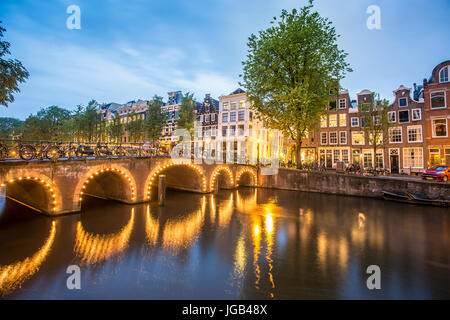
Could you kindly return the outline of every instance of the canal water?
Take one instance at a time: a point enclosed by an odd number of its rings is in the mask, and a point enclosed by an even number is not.
[[[447,209],[388,202],[381,200],[298,192],[246,188],[233,191],[222,191],[217,195],[202,195],[179,192],[169,192],[165,208],[153,204],[127,205],[90,199],[84,203],[82,213],[52,219],[37,214],[9,200],[0,202],[0,298],[5,299],[414,299],[450,298],[450,213]],[[380,289],[369,290],[367,286],[367,268],[372,265],[380,266]],[[80,289],[69,290],[67,267],[77,265],[80,269]]]

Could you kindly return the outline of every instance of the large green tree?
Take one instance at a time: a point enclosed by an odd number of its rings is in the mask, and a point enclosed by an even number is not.
[[[163,112],[161,108],[164,104],[161,96],[155,95],[148,105],[148,111],[147,109],[145,124],[144,124],[146,136],[148,139],[154,143],[156,143],[162,135],[162,130],[166,124],[167,114]]]
[[[32,140],[49,140],[56,141],[63,140],[67,136],[64,132],[64,124],[71,116],[71,111],[55,106],[49,106],[51,107],[44,108],[38,111],[36,115],[31,115],[24,121],[24,138]]]
[[[7,30],[1,27],[1,21],[0,20],[0,105],[8,106],[8,103],[14,102],[14,94],[20,91],[19,87],[19,83],[25,82],[25,81],[29,76],[28,72],[19,60],[15,59],[4,59],[5,55],[10,55],[9,47],[10,49],[10,42],[2,41],[3,33]]]
[[[127,122],[125,127],[127,132],[128,132],[129,140],[132,142],[138,142],[142,139],[144,132],[144,120],[142,119],[140,114],[137,114],[133,111],[132,113],[128,115],[128,122]]]
[[[247,59],[243,63],[242,85],[247,89],[247,95],[258,118],[271,128],[280,130],[285,136],[290,138],[295,142],[297,149],[297,166],[301,168],[301,153],[302,141],[308,132],[314,132],[321,117],[328,112],[330,93],[339,88],[339,81],[350,71],[349,64],[345,61],[347,54],[342,50],[338,48],[336,31],[329,20],[320,16],[317,12],[313,11],[312,0],[309,5],[298,10],[294,9],[290,12],[283,10],[279,18],[274,17],[271,27],[249,37]]]
[[[110,121],[106,129],[108,135],[112,140],[116,142],[120,142],[122,137],[124,133],[124,127],[122,123],[121,124],[121,119],[120,115],[116,114]]]
[[[23,130],[23,121],[20,120],[15,118],[7,117],[1,117],[0,120],[0,138],[3,139],[10,139],[14,136],[16,136],[22,134]]]
[[[81,120],[84,136],[88,141],[92,141],[97,135],[98,124],[99,125],[101,121],[101,116],[98,112],[98,104],[96,100],[91,100],[83,111]]]
[[[177,124],[177,128],[185,129],[188,130],[192,137],[195,121],[195,116],[196,102],[193,97],[193,93],[188,92],[183,95],[181,103],[178,112]]]
[[[377,159],[376,154],[384,148],[389,139],[389,129],[392,125],[388,115],[389,107],[389,102],[385,99],[381,100],[378,95],[372,93],[372,103],[360,103],[358,106],[363,125],[362,127],[364,132],[365,138],[370,145],[372,146],[374,158],[374,168],[377,168]]]

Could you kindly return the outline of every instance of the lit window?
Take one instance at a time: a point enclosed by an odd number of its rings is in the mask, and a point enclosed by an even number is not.
[[[240,102],[239,100],[239,108],[241,109],[245,108],[245,100],[241,100]]]
[[[388,118],[391,123],[395,123],[396,121],[396,112],[394,111],[390,111],[392,112],[388,112]]]
[[[364,145],[364,132],[360,131],[354,131],[356,132],[352,132],[352,144],[355,145]]]
[[[346,120],[346,114],[340,114],[339,117],[339,126],[341,127],[345,127],[347,125]]]
[[[330,132],[329,136],[330,142],[330,144],[332,144],[336,145],[338,143],[337,136],[337,132]]]
[[[363,164],[364,168],[371,168],[373,167],[372,160],[373,160],[372,153],[370,152],[364,152],[363,155]]]
[[[347,150],[342,150],[342,161],[346,162],[344,163],[349,163],[349,151]]]
[[[418,126],[414,127],[409,127],[407,128],[408,138],[408,142],[422,142],[422,128],[421,126]]]
[[[440,83],[444,83],[449,81],[448,70],[449,69],[447,65],[445,68],[444,66],[444,68],[440,70],[439,75],[439,81]]]
[[[340,162],[340,150],[333,150],[333,164],[336,164],[339,160]]]
[[[323,128],[327,127],[327,118],[326,116],[322,116],[320,122],[320,126]]]
[[[376,159],[375,162],[376,168],[384,168],[384,159],[383,152],[381,151],[377,151],[376,155]]]
[[[407,100],[407,98],[400,98],[399,101],[399,106],[402,107],[406,107],[408,105]]]
[[[422,148],[404,148],[403,151],[403,167],[406,168],[423,168],[423,159]]]
[[[413,109],[412,112],[412,119],[413,121],[417,121],[421,120],[421,109]]]
[[[340,99],[339,102],[339,108],[341,109],[345,109],[346,107],[346,99]]]
[[[403,111],[399,111],[399,123],[405,123],[409,122],[409,110],[405,110]]]
[[[444,108],[446,107],[445,102],[445,92],[443,91],[439,91],[441,92],[435,92],[431,93],[431,109],[435,109]]]
[[[389,139],[390,143],[401,143],[402,141],[402,129],[400,128],[390,128],[389,131]]]
[[[228,102],[224,102],[223,105],[223,110],[228,110],[229,108],[229,103]]]
[[[334,115],[330,115],[329,118],[329,127],[337,127],[337,114],[332,114]]]
[[[432,119],[433,138],[434,137],[447,137],[447,119],[443,118],[439,119]]]
[[[359,125],[359,118],[355,117],[353,118],[351,118],[351,126],[354,127],[358,127]]]

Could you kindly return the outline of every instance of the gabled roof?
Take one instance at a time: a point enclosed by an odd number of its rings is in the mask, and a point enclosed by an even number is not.
[[[231,95],[245,93],[245,91],[240,88],[237,89],[231,93],[229,94]]]

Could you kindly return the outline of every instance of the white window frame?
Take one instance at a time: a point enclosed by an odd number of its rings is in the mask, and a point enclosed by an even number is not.
[[[346,103],[346,99],[345,98],[343,99],[339,99],[339,109],[346,109],[347,108]],[[345,102],[344,103],[344,107],[341,107],[341,101]]]
[[[339,126],[340,127],[346,127],[347,125],[347,114],[343,113],[339,114],[339,120],[338,118]],[[342,125],[341,122],[342,119],[344,123],[345,122],[346,123]],[[344,117],[344,119],[341,118]]]
[[[409,109],[405,110],[399,110],[398,118],[398,122],[399,124],[410,123],[411,119],[411,114]],[[404,122],[401,122],[400,119],[400,112],[408,112],[408,121]]]
[[[389,128],[389,132],[388,133],[389,135],[388,140],[389,138],[389,143],[394,144],[402,143],[403,141],[403,136],[402,127],[392,127],[394,128]],[[400,141],[391,141],[391,131],[394,130],[400,130],[400,139],[401,137]]]
[[[359,118],[357,117],[352,117],[351,120],[351,127],[359,127]],[[357,124],[355,125],[353,124],[353,120],[356,119]]]
[[[321,146],[322,145],[327,145],[328,143],[328,137],[327,132],[321,132],[320,139]],[[323,137],[325,137],[325,144],[323,141]]]
[[[414,121],[418,121],[422,120],[422,113],[420,108],[415,108],[417,109],[412,109],[411,112],[411,120]],[[417,119],[414,118],[414,111],[419,111],[419,118]]]
[[[389,111],[388,114],[388,118],[391,124],[392,123],[396,123],[397,119],[396,111]],[[389,115],[393,114],[394,115],[394,119],[395,120],[391,121],[391,116]]]
[[[407,129],[407,135],[408,143],[419,143],[423,142],[423,132],[422,127],[421,125],[418,125],[414,126],[408,126]],[[422,139],[415,141],[411,141],[410,139],[409,130],[411,129],[420,129],[420,138]]]
[[[444,138],[448,137],[448,119],[444,117],[435,117],[431,118],[432,138]],[[446,136],[436,136],[435,133],[435,127],[433,121],[435,120],[445,120],[446,122]]]
[[[447,108],[446,91],[444,90],[437,90],[430,92],[430,110],[436,110],[443,109]],[[435,93],[443,93],[444,97],[444,106],[442,107],[433,108],[432,105],[432,94],[434,94]]]
[[[423,148],[421,147],[405,147],[407,148],[403,148],[403,168],[413,168],[418,169],[423,168],[424,163],[424,159]],[[421,150],[421,166],[408,166],[407,167],[406,162],[408,159],[409,158],[405,157],[407,149],[408,150],[410,149],[416,149]]]
[[[329,115],[328,121],[328,125],[331,129],[332,128],[338,127],[338,115],[336,114],[331,114],[332,115]],[[333,125],[331,124],[331,120],[332,116],[334,120],[335,117],[336,122],[335,120],[335,125]]]
[[[352,131],[352,138],[351,136],[352,142],[351,140],[352,144],[353,145],[365,145],[365,136],[364,131]],[[361,134],[362,132],[363,139],[363,143],[359,144],[355,144],[354,142],[353,135],[356,133]]]
[[[402,97],[398,98],[398,104],[399,108],[403,108],[408,107],[408,101],[407,97]],[[406,105],[402,106],[400,104],[400,100],[401,100],[404,99],[406,100]]]
[[[338,132],[334,131],[333,132],[329,132],[329,144],[332,145],[338,145],[339,141]],[[332,143],[331,139],[331,135],[332,133],[336,134],[336,142],[334,143]]]
[[[340,131],[339,134],[339,144],[344,145],[348,144],[347,143],[347,131]],[[346,134],[345,135],[345,142],[342,142],[341,137],[342,139],[342,133]]]
[[[448,83],[449,81],[449,77],[450,69],[449,71],[450,67],[448,66],[444,66],[444,67],[440,69],[438,74],[439,78],[439,83]],[[446,69],[447,71],[447,80],[442,81],[441,76],[441,72],[442,72]]]

